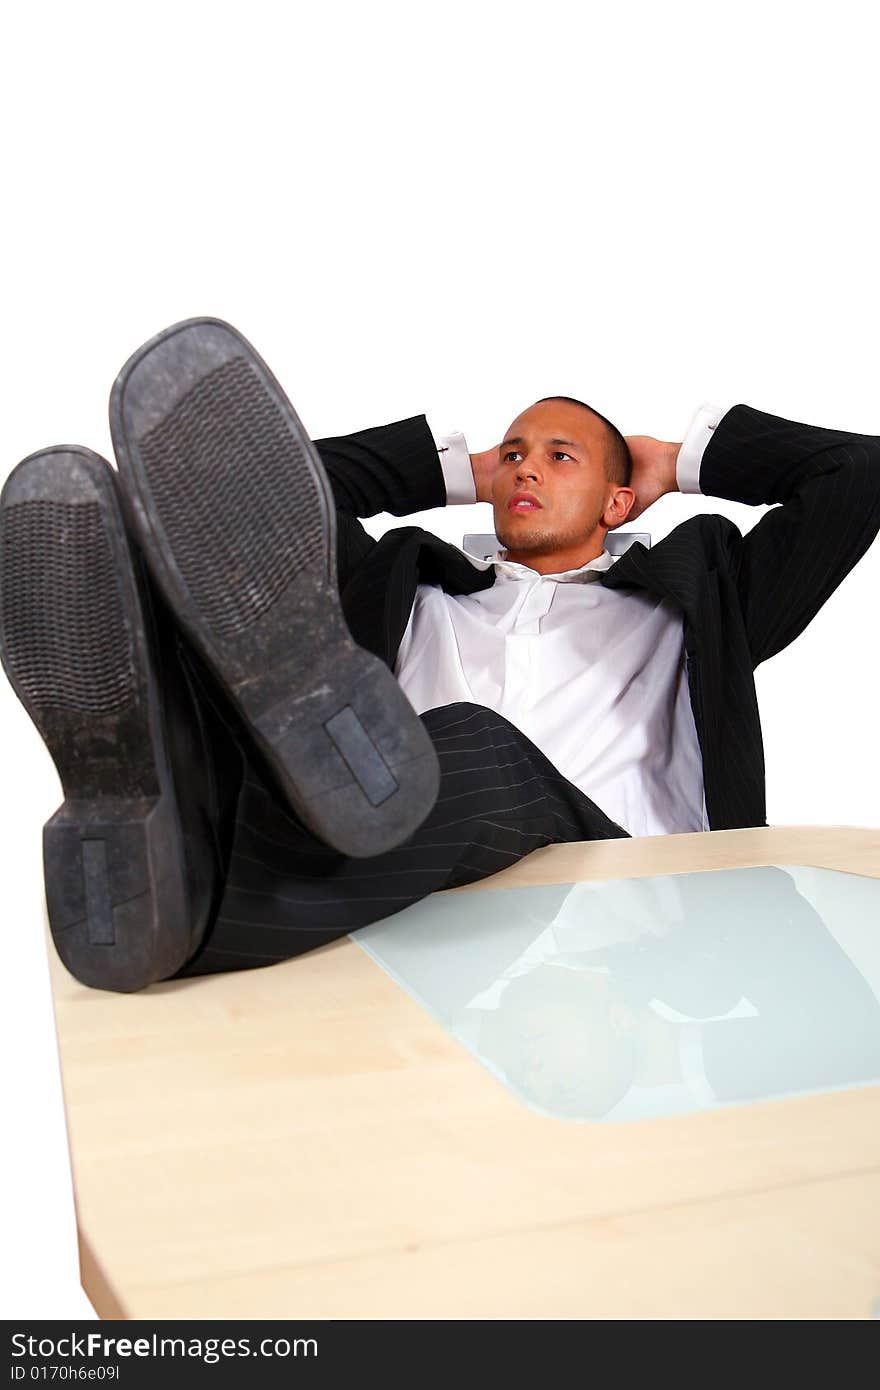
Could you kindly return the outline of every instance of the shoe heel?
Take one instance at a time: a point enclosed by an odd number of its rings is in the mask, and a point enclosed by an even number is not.
[[[173,974],[186,962],[190,949],[186,896],[173,819],[162,799],[112,802],[103,797],[100,802],[68,802],[44,825],[43,850],[48,917],[54,943],[62,961],[75,977],[90,987],[132,992]]]
[[[252,705],[248,712],[252,730],[270,754],[282,795],[313,833],[349,857],[367,858],[389,851],[409,837],[431,811],[439,790],[439,769],[433,743],[395,680],[379,660],[350,643],[337,649],[337,662],[305,683],[308,694],[272,702],[267,709]]]

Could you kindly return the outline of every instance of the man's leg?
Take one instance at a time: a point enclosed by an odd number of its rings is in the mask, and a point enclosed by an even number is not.
[[[427,711],[421,718],[436,751],[441,773],[438,801],[419,829],[397,848],[366,860],[346,858],[315,839],[291,814],[265,777],[247,760],[233,825],[223,893],[213,922],[200,949],[178,974],[193,975],[264,966],[311,950],[364,925],[392,915],[434,891],[483,879],[548,843],[625,837],[629,834],[564,777],[518,728],[483,706],[461,703]]]

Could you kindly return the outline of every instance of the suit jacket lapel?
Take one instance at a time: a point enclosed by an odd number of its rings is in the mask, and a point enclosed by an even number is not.
[[[640,542],[634,542],[610,568],[602,573],[600,582],[608,588],[643,588],[661,597],[673,600],[685,616],[692,635],[700,628],[702,613],[701,602],[704,589],[706,562],[699,529],[686,522],[649,550]]]
[[[474,566],[460,550],[419,527],[399,527],[387,532],[379,541],[349,581],[341,595],[342,608],[353,636],[359,644],[382,658],[392,668],[408,622],[419,583],[440,585],[448,593],[471,593],[491,586],[495,580],[495,569],[481,570]]]

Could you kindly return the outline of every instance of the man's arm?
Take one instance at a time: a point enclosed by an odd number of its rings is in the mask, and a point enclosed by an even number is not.
[[[434,438],[424,414],[342,436],[314,440],[331,485],[336,505],[337,577],[341,589],[377,544],[358,521],[385,512],[400,516],[441,506],[460,499],[453,492],[460,485],[461,453],[469,474],[466,445],[461,435]]]
[[[745,536],[728,521],[720,536],[742,611],[754,667],[786,647],[800,634],[880,533],[880,437],[807,425],[738,404],[725,411],[706,404],[698,411],[681,446],[635,435],[627,440],[634,463],[632,484],[643,509],[666,491],[700,492],[750,505],[775,505]]]
[[[778,503],[744,537],[732,523],[723,533],[729,570],[736,587],[755,667],[790,644],[804,629],[880,533],[880,437],[808,425],[737,404],[723,416],[706,447],[699,469],[699,488],[704,493],[754,505]]]
[[[446,492],[437,443],[423,414],[343,436],[314,440],[331,484],[338,510],[352,517],[367,518],[385,512],[400,516],[445,505]]]

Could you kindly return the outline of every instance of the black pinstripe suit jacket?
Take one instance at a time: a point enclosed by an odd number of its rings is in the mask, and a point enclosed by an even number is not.
[[[880,437],[795,423],[739,403],[724,415],[702,457],[700,484],[702,493],[750,504],[777,504],[745,535],[725,516],[699,514],[685,521],[649,550],[636,541],[600,579],[606,587],[647,590],[677,603],[683,615],[689,689],[702,756],[707,814],[711,830],[766,825],[765,766],[753,670],[796,638],[880,533]],[[447,496],[435,444],[424,415],[344,436],[315,441],[333,486],[337,507],[337,560],[342,605],[355,640],[393,666],[419,583],[439,584],[450,593],[470,593],[494,584],[495,570],[478,571],[459,550],[419,527],[396,527],[376,543],[357,521],[384,512],[400,516],[444,505]]]

